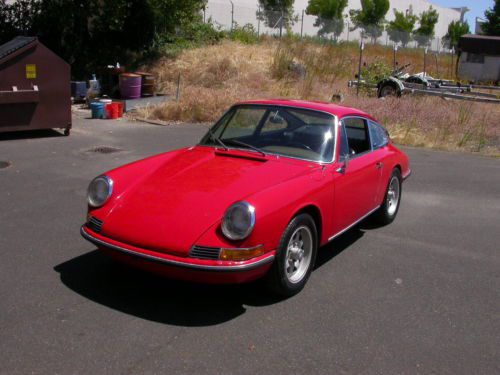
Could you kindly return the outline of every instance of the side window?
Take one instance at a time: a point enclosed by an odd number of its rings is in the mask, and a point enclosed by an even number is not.
[[[466,61],[469,63],[473,63],[484,64],[485,56],[481,54],[476,54],[467,52],[467,54]]]
[[[369,121],[370,133],[371,138],[372,148],[375,149],[383,147],[388,144],[389,139],[386,130],[383,128],[378,124],[371,121]]]
[[[371,151],[371,146],[368,129],[368,125],[366,120],[362,118],[358,117],[350,117],[342,120],[345,127],[349,148],[349,153],[352,157],[365,152]]]

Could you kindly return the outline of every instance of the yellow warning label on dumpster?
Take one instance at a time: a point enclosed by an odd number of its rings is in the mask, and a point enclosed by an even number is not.
[[[36,65],[34,64],[26,64],[26,78],[29,79],[35,79],[37,76]]]

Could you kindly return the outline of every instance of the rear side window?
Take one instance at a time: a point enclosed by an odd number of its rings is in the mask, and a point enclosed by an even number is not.
[[[345,127],[349,148],[349,154],[353,156],[366,152],[371,151],[370,137],[369,136],[367,121],[365,119],[358,117],[354,117],[350,118],[346,118],[342,120]]]
[[[376,123],[369,120],[369,124],[371,140],[372,148],[375,149],[383,147],[387,145],[389,141],[388,133],[387,132],[383,127]]]

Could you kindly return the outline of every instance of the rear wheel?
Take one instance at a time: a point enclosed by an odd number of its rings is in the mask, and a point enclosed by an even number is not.
[[[316,257],[318,240],[316,226],[314,221],[310,215],[306,214],[300,214],[293,219],[284,231],[277,253],[275,261],[270,271],[267,276],[267,284],[272,291],[282,296],[291,296],[296,294],[302,290],[306,283],[313,269]]]
[[[386,191],[383,202],[381,206],[376,213],[375,217],[379,224],[384,225],[390,224],[395,218],[398,212],[401,198],[402,187],[402,183],[401,172],[397,168],[392,171]]]
[[[395,97],[400,96],[398,89],[395,84],[390,83],[386,83],[381,87],[378,94],[379,98],[384,97]]]

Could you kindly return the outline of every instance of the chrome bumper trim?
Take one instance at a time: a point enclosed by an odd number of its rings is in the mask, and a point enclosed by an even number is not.
[[[328,238],[328,242],[329,242],[341,235],[359,223],[373,213],[378,209],[379,209],[380,205],[370,211],[359,219],[345,228],[338,232],[332,236]]]
[[[167,259],[152,255],[140,253],[115,245],[106,242],[96,238],[91,235],[84,230],[85,224],[80,228],[80,232],[83,238],[96,245],[101,246],[137,257],[152,261],[161,263],[172,266],[187,268],[205,271],[218,271],[223,272],[246,271],[254,269],[264,265],[273,261],[275,255],[270,255],[267,257],[251,263],[238,265],[219,266],[203,265],[188,263]]]

